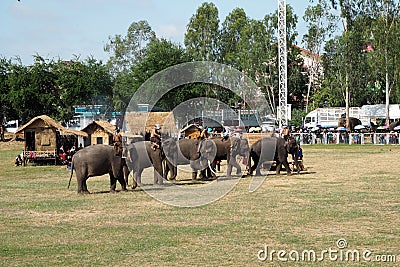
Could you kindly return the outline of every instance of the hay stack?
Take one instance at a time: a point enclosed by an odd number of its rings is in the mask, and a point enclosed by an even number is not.
[[[171,134],[176,133],[179,131],[175,125],[175,121],[174,116],[172,112],[150,112],[146,113],[140,112],[130,112],[125,114],[125,120],[126,132],[133,134],[138,134],[144,136],[152,130],[156,124],[160,124],[161,128],[161,132],[164,134]]]

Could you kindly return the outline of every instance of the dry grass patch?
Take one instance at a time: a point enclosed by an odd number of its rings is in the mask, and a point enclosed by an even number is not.
[[[371,249],[376,254],[400,254],[400,232],[400,185],[397,167],[400,150],[399,146],[303,146],[307,171],[300,175],[286,176],[277,176],[271,171],[261,187],[253,193],[247,192],[252,178],[241,179],[235,188],[220,200],[205,206],[194,208],[183,208],[168,206],[151,198],[145,191],[138,189],[112,194],[108,193],[109,181],[107,175],[88,179],[88,188],[94,194],[77,196],[75,176],[71,188],[67,190],[69,172],[59,166],[40,166],[14,167],[10,162],[19,150],[0,150],[0,201],[0,262],[5,266],[156,266],[270,266],[279,264],[275,257],[274,263],[257,261],[257,253],[266,244],[272,249],[314,249],[318,251],[329,248],[336,248],[335,242],[341,238],[346,239],[350,249]],[[336,266],[341,263],[326,260],[318,266]],[[289,264],[296,266],[310,266],[306,261]],[[189,177],[181,173],[180,181],[189,181]],[[152,171],[148,170],[145,175],[152,181]],[[369,263],[368,266],[382,266],[377,263]],[[195,184],[183,186],[204,186]]]

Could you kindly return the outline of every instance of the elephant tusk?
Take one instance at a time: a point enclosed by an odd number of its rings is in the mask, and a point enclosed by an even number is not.
[[[216,175],[216,171],[215,173],[211,166],[210,160],[208,160],[208,165],[211,172],[215,175]]]

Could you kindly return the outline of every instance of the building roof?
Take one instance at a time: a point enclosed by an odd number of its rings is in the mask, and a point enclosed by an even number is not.
[[[160,124],[162,133],[173,133],[178,131],[175,125],[175,121],[173,112],[126,112],[125,117],[126,131],[130,133],[137,134],[144,134],[145,132],[149,132],[153,129],[156,124]]]
[[[198,126],[194,124],[189,124],[191,125],[188,125],[181,129],[180,132],[185,132],[190,129],[195,129],[193,130],[201,131],[201,128]]]
[[[103,120],[99,121],[94,121],[89,124],[84,128],[80,131],[82,131],[86,132],[87,129],[93,125],[97,125],[103,129],[106,132],[112,135],[113,134],[114,134],[116,128],[115,125],[114,125],[107,121]]]
[[[56,121],[50,117],[46,115],[41,115],[32,119],[27,123],[21,126],[16,132],[16,133],[20,133],[24,131],[27,128],[39,120],[43,121],[46,126],[51,127],[56,129],[56,130],[60,132],[61,135],[75,135],[79,136],[88,137],[88,134],[84,132],[76,130],[71,130],[66,128]]]

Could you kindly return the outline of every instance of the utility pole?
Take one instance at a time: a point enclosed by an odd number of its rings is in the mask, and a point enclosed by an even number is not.
[[[286,24],[286,0],[278,0],[278,47],[279,69],[279,104],[277,112],[277,116],[279,128],[281,128],[288,125],[287,94],[287,57]]]

